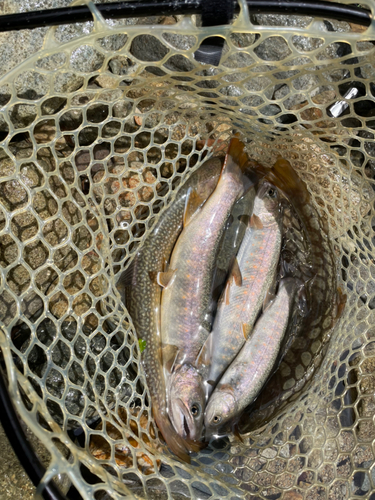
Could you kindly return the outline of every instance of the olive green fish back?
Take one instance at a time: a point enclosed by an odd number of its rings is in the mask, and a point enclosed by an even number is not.
[[[375,298],[374,185],[375,166],[374,125],[375,31],[346,23],[291,16],[250,15],[244,12],[228,27],[198,28],[193,19],[164,18],[105,23],[95,14],[95,23],[46,30],[40,51],[2,74],[0,85],[0,345],[7,371],[10,393],[19,414],[49,458],[44,483],[55,477],[65,492],[72,482],[84,499],[156,498],[265,499],[270,500],[371,499],[375,488],[374,441]],[[282,391],[299,388],[271,414],[267,424],[262,420],[241,440],[219,440],[193,457],[191,465],[178,462],[163,445],[154,426],[136,333],[115,284],[173,198],[176,189],[214,150],[221,154],[235,133],[245,142],[249,156],[270,168],[280,155],[290,162],[311,193],[311,223],[328,230],[318,255],[330,276],[324,281],[317,275],[313,284],[323,298],[339,286],[348,299],[341,316],[330,329],[335,306],[329,303],[312,325],[306,325],[305,338],[297,335],[279,368]],[[193,55],[202,40],[211,34],[225,37],[223,56],[218,68],[198,63]],[[287,236],[286,252],[306,254],[298,219],[292,211],[284,216]],[[4,51],[11,50],[12,39],[3,38]],[[87,483],[86,468],[99,479]],[[322,357],[316,370],[310,370],[315,356]]]

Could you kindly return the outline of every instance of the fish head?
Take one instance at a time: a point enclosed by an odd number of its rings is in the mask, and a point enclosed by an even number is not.
[[[272,184],[269,181],[263,180],[259,185],[254,202],[253,214],[255,214],[260,220],[263,226],[266,227],[275,223],[281,218],[281,195],[278,189]]]
[[[221,390],[220,386],[212,395],[208,402],[205,414],[205,419],[206,437],[209,437],[220,434],[220,429],[224,427],[236,414],[236,401],[232,391]]]
[[[201,438],[204,416],[205,394],[202,377],[198,370],[190,364],[186,363],[179,367],[172,373],[169,383],[169,416],[176,430],[184,439],[197,440]]]

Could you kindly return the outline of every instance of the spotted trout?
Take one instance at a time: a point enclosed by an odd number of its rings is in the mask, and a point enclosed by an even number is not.
[[[268,307],[255,325],[251,338],[247,340],[238,355],[223,375],[208,402],[205,417],[206,437],[218,434],[219,430],[240,416],[244,409],[254,401],[268,378],[276,362],[291,313],[296,290],[296,281],[292,277],[281,281],[279,290],[275,299]]]
[[[257,178],[249,164],[248,158],[244,150],[244,145],[235,137],[231,142],[224,163],[222,174],[215,190],[203,207],[190,223],[186,225],[177,242],[171,257],[169,273],[166,280],[161,275],[161,280],[165,288],[162,293],[161,314],[161,330],[163,345],[163,360],[170,375],[167,389],[169,413],[176,430],[183,438],[199,439],[203,421],[203,406],[205,397],[203,389],[200,384],[200,375],[193,365],[196,358],[211,329],[210,316],[211,299],[216,262],[224,230],[235,202],[254,185]],[[189,391],[190,386],[196,389],[193,399]],[[190,407],[186,406],[187,401],[191,402]]]
[[[222,375],[235,357],[251,333],[254,324],[262,308],[263,304],[267,302],[268,293],[273,286],[280,254],[282,236],[281,231],[281,221],[280,198],[277,189],[268,182],[262,182],[258,188],[254,203],[253,213],[238,253],[237,259],[219,303],[212,332],[202,350],[198,364],[209,366],[208,379],[206,390],[208,397]]]
[[[187,216],[186,202],[188,198],[192,200],[189,205],[188,216],[193,217],[194,209],[201,205],[210,195],[215,188],[219,179],[222,163],[218,158],[212,158],[204,163],[187,181],[179,190],[175,199],[161,217],[137,254],[128,269],[123,273],[118,286],[121,292],[125,292],[125,302],[133,322],[138,338],[145,342],[145,349],[142,353],[142,362],[151,398],[153,416],[167,444],[174,453],[185,461],[189,461],[188,452],[196,447],[182,439],[180,435],[176,433],[168,417],[166,398],[166,390],[161,355],[160,316],[161,288],[156,281],[157,273],[165,270],[165,264],[169,259],[174,245],[183,226],[183,215]]]
[[[267,389],[260,394],[251,408],[251,414],[245,411],[239,423],[239,432],[244,433],[263,425],[282,410],[295,394],[299,393],[306,387],[323,358],[324,348],[345,306],[346,297],[337,286],[336,258],[330,236],[326,217],[317,210],[313,203],[312,197],[305,183],[287,160],[279,158],[272,169],[263,171],[268,181],[275,185],[288,201],[290,208],[285,207],[284,214],[295,214],[284,218],[284,231],[285,235],[282,259],[286,261],[286,251],[289,255],[288,259],[287,274],[297,278],[303,283],[306,300],[305,314],[297,320],[297,331],[286,332],[290,337],[285,348],[288,353],[267,383]],[[306,249],[302,254],[296,242],[295,229],[301,236]],[[304,376],[295,376],[299,365],[305,366]]]

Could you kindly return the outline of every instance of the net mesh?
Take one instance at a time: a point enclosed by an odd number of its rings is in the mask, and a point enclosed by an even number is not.
[[[75,38],[56,28],[49,29],[43,49],[1,78],[0,153],[0,345],[7,369],[10,393],[21,417],[52,456],[43,482],[58,477],[62,486],[74,484],[84,499],[155,498],[229,498],[301,500],[375,498],[374,437],[375,337],[374,188],[375,38],[371,27],[366,31],[356,25],[308,20],[297,28],[292,17],[259,16],[248,23],[245,11],[230,27],[201,29],[186,18],[173,25],[109,27],[96,15],[93,31]],[[236,438],[217,440],[193,457],[190,465],[177,461],[166,448],[154,424],[135,331],[116,284],[178,188],[193,170],[237,133],[246,144],[249,156],[271,167],[279,155],[288,160],[308,186],[314,210],[330,229],[323,269],[349,296],[342,316],[323,341],[317,329],[324,327],[322,318],[299,338],[295,351],[286,356],[278,371],[284,392],[296,388],[265,423],[260,420],[240,441]],[[206,36],[222,35],[226,42],[219,67],[199,64],[192,55]],[[300,248],[297,223],[288,212],[291,248]],[[314,372],[317,355],[323,360]]]

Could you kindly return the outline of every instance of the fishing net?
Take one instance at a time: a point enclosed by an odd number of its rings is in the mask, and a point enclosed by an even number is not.
[[[3,76],[0,82],[1,115],[0,184],[1,351],[6,365],[9,390],[20,416],[51,456],[42,485],[55,477],[65,492],[72,483],[84,499],[157,498],[228,498],[305,500],[375,498],[374,424],[375,314],[374,212],[375,40],[373,30],[342,22],[287,16],[248,16],[246,5],[230,27],[199,28],[191,19],[166,18],[159,26],[107,24],[94,12],[95,23],[73,32],[50,28],[41,51]],[[297,388],[266,421],[260,422],[240,440],[234,437],[214,441],[186,464],[179,461],[167,450],[154,424],[136,334],[116,284],[178,188],[198,166],[237,133],[245,143],[249,156],[271,167],[279,155],[289,160],[310,191],[312,209],[328,227],[330,258],[322,259],[322,269],[341,286],[348,299],[342,315],[322,342],[322,317],[300,336],[298,358],[288,352],[278,370],[284,391]],[[193,55],[204,38],[215,34],[226,39],[219,67],[198,63]],[[286,229],[298,249],[298,225]]]

